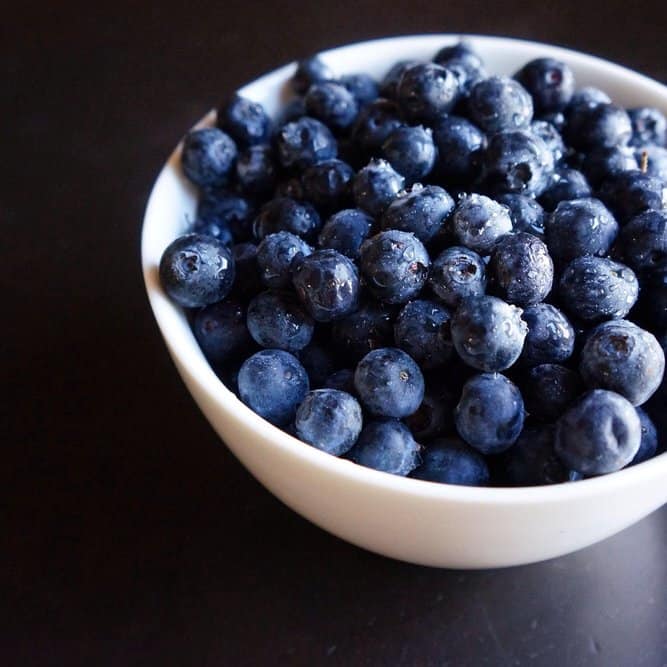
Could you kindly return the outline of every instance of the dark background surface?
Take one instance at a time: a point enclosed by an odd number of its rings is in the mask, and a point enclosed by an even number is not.
[[[143,210],[154,176],[183,131],[227,93],[268,69],[316,50],[376,36],[425,32],[475,32],[518,36],[562,44],[607,57],[667,82],[666,11],[662,3],[458,2],[353,2],[309,3],[197,2],[157,6],[120,0],[107,10],[87,3],[14,4],[4,9],[0,26],[2,124],[0,282],[5,303],[1,341],[3,387],[0,479],[0,662],[5,665],[586,665],[659,667],[667,664],[667,507],[610,540],[576,554],[541,564],[499,571],[463,572],[427,569],[383,559],[343,543],[302,520],[265,492],[222,446],[189,397],[165,351],[145,299],[139,269],[139,233]]]

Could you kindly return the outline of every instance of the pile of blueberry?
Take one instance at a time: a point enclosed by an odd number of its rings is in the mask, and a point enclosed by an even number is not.
[[[216,127],[190,131],[182,145],[182,170],[201,194],[191,233],[176,239],[163,253],[159,276],[169,297],[188,310],[197,341],[218,375],[255,413],[318,449],[385,472],[452,484],[537,485],[569,481],[612,472],[652,457],[663,449],[666,435],[664,370],[667,323],[667,121],[659,109],[622,109],[598,88],[578,88],[568,65],[548,57],[529,62],[512,77],[489,76],[479,55],[465,42],[441,49],[430,62],[397,62],[379,83],[363,73],[337,77],[318,56],[301,61],[290,83],[295,94],[277,119],[270,119],[260,104],[236,95],[218,110]]]

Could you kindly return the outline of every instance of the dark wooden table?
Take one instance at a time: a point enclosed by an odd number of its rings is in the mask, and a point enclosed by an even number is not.
[[[3,296],[0,496],[0,664],[7,665],[391,665],[567,665],[659,667],[667,664],[667,507],[612,539],[573,555],[534,566],[483,572],[439,571],[390,561],[354,548],[313,527],[275,500],[239,466],[198,412],[168,359],[144,296],[139,267],[139,231],[146,198],[157,171],[184,129],[237,86],[276,65],[322,48],[387,34],[454,31],[512,35],[563,44],[615,60],[667,82],[666,11],[662,3],[460,2],[239,2],[143,3],[118,0],[106,9],[92,3],[15,3],[4,8],[0,25],[2,124],[0,282]]]

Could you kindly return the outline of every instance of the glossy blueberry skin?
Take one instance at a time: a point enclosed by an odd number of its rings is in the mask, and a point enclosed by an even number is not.
[[[305,347],[299,351],[297,355],[308,375],[311,389],[319,388],[323,387],[326,380],[334,371],[338,364],[333,355],[331,348],[325,341],[317,342],[317,329],[312,341]]]
[[[318,120],[310,117],[304,116],[281,127],[276,138],[276,143],[279,159],[283,167],[288,168],[303,169],[320,161],[336,158],[337,152],[337,143],[329,128]]]
[[[450,360],[454,351],[449,329],[451,314],[447,308],[432,301],[422,300],[415,300],[407,303],[400,312],[394,324],[394,338],[396,346],[408,353],[419,365],[422,369],[427,370],[442,366]]]
[[[527,332],[527,325],[522,319],[520,309],[492,296],[476,296],[463,300],[452,318],[450,326],[452,339],[456,350],[465,363],[474,368],[490,373],[504,370],[513,365],[520,356]]]
[[[248,195],[259,197],[269,195],[275,187],[277,176],[277,167],[274,160],[272,147],[265,144],[251,145],[239,154],[236,164],[236,179],[241,190]]]
[[[238,375],[238,389],[241,400],[260,416],[276,426],[285,426],[293,420],[297,409],[310,389],[307,373],[297,358],[288,352],[281,350],[261,350],[247,359],[240,368]]]
[[[625,262],[639,275],[646,275],[656,272],[659,268],[667,266],[667,211],[646,211],[632,219],[623,229],[621,233],[621,245]]]
[[[421,462],[420,453],[421,447],[414,439],[408,428],[400,421],[393,419],[368,422],[363,428],[355,446],[350,452],[350,458],[358,464],[384,472],[404,476],[408,475]]]
[[[562,135],[566,122],[564,111],[555,111],[553,112],[545,112],[541,113],[536,116],[536,121],[544,121],[548,123],[552,126]]]
[[[587,393],[575,402],[556,423],[555,450],[558,456],[567,467],[586,475],[595,475],[609,473],[619,470],[631,462],[639,448],[641,440],[641,423],[635,409],[625,398],[611,391],[597,389]]]
[[[574,92],[566,111],[568,115],[572,114],[581,109],[586,108],[592,108],[600,104],[606,104],[611,103],[611,99],[604,91],[592,86],[588,86],[579,89]]]
[[[315,240],[321,226],[320,217],[314,207],[306,202],[299,202],[288,197],[276,197],[263,205],[253,223],[253,229],[255,238],[260,241],[270,234],[282,231],[287,231],[299,236],[310,242]]]
[[[540,196],[540,202],[545,209],[550,212],[554,211],[560,202],[587,198],[591,198],[593,194],[590,185],[583,173],[575,169],[562,168],[557,170],[552,174],[547,187]]]
[[[409,191],[397,197],[385,211],[380,221],[380,227],[385,230],[399,230],[412,233],[423,243],[427,243],[439,233],[455,206],[454,201],[447,191],[436,185],[422,186],[416,183]]]
[[[193,332],[205,356],[210,363],[217,366],[222,364],[250,347],[252,343],[245,321],[246,313],[244,306],[235,300],[228,299],[205,307],[197,312],[193,321]]]
[[[582,350],[579,371],[588,387],[611,390],[623,396],[635,406],[643,405],[659,387],[664,376],[665,360],[663,350],[654,335],[627,320],[613,320],[599,325],[590,333]]]
[[[575,331],[572,325],[565,315],[553,305],[544,303],[539,303],[525,308],[522,317],[529,327],[520,359],[523,364],[531,366],[543,364],[556,364],[564,362],[573,355],[575,340]]]
[[[597,147],[587,152],[583,161],[581,168],[591,186],[595,188],[599,187],[602,182],[612,175],[620,171],[634,170],[638,168],[638,162],[632,149],[627,146],[615,146],[611,147]]]
[[[637,170],[628,170],[611,175],[602,184],[599,191],[600,197],[615,214],[620,222],[624,224],[637,215],[647,210],[661,210],[667,202],[667,188],[661,180]]]
[[[508,208],[514,230],[528,232],[543,239],[546,214],[541,204],[531,197],[525,195],[515,194],[505,194],[497,197],[497,201]]]
[[[459,394],[442,387],[436,389],[427,385],[423,400],[418,409],[411,415],[404,419],[414,436],[419,442],[431,439],[454,431],[454,410]]]
[[[415,60],[405,60],[401,61],[397,61],[387,72],[380,83],[380,95],[384,98],[395,100],[397,96],[397,89],[400,78],[406,70],[413,66],[421,63]]]
[[[374,221],[368,214],[360,209],[344,209],[334,214],[328,219],[320,232],[318,242],[320,247],[333,249],[354,260],[359,258],[361,245],[369,235]]]
[[[193,233],[178,237],[165,249],[160,260],[159,271],[161,285],[169,297],[181,306],[191,308],[201,307],[223,300],[230,291],[235,278],[234,262],[231,252],[222,242],[213,237]]]
[[[542,120],[536,120],[531,123],[530,128],[531,133],[538,137],[543,141],[547,148],[552,153],[554,164],[558,164],[563,158],[566,152],[564,141],[559,131],[552,123]]]
[[[403,71],[397,84],[396,93],[396,98],[400,108],[407,119],[413,122],[431,123],[443,114],[451,111],[459,96],[460,92],[458,78],[452,71],[434,63],[422,63],[411,66]]]
[[[646,173],[661,180],[667,184],[667,148],[651,145],[647,145],[638,148],[634,151],[638,164],[646,153]]]
[[[472,121],[485,132],[489,134],[520,129],[528,127],[533,117],[533,102],[528,92],[517,82],[504,76],[493,76],[476,83],[472,88],[468,102],[469,115]]]
[[[298,438],[320,450],[336,456],[340,456],[346,453],[352,448],[360,434],[363,422],[361,408],[356,399],[348,393],[333,389],[318,389],[308,393],[296,412],[295,429]]]
[[[603,256],[608,253],[619,232],[619,226],[615,218],[599,199],[584,198],[559,203],[554,212],[548,217],[546,225],[546,239],[551,255],[557,264],[563,265],[578,257],[585,255]]]
[[[257,247],[257,265],[262,282],[268,287],[276,289],[286,289],[291,286],[292,268],[293,263],[312,253],[312,248],[301,238],[289,232],[284,231],[267,235]]]
[[[655,425],[647,413],[641,408],[635,408],[639,417],[641,426],[641,438],[640,447],[629,465],[635,465],[651,458],[657,453],[658,447],[658,433]]]
[[[465,118],[453,115],[448,115],[439,119],[433,126],[433,137],[437,151],[437,160],[434,170],[437,177],[448,183],[459,184],[466,184],[472,182],[478,175],[481,152],[486,144],[486,137],[479,128]]]
[[[588,322],[622,318],[626,316],[637,300],[639,287],[637,279],[633,271],[627,266],[606,258],[586,256],[574,260],[567,266],[560,279],[560,296],[563,307],[572,315]]]
[[[235,280],[230,294],[239,300],[245,302],[263,289],[257,262],[257,246],[252,243],[247,243],[238,243],[232,247],[232,254],[235,266]]]
[[[529,131],[525,130],[516,130],[497,133],[491,137],[482,158],[482,178],[489,191],[497,195],[511,193],[539,196],[547,186],[554,167],[553,155],[542,139]]]
[[[323,385],[324,388],[340,390],[349,394],[355,394],[354,381],[354,371],[348,368],[344,368],[333,373],[327,377]]]
[[[437,52],[433,58],[434,62],[442,66],[446,66],[450,61],[466,61],[473,67],[481,70],[484,66],[482,58],[474,49],[470,43],[465,41],[461,41],[456,44],[444,47]]]
[[[435,295],[449,307],[456,308],[463,299],[473,296],[480,296],[484,294],[486,289],[486,271],[484,262],[478,254],[468,248],[453,246],[444,250],[433,262],[429,275],[429,284]]]
[[[357,101],[359,105],[363,105],[373,102],[379,95],[379,84],[370,75],[363,73],[358,73],[341,76],[338,82],[345,87],[353,96]]]
[[[321,210],[330,211],[339,209],[351,203],[351,182],[354,175],[354,171],[351,166],[341,160],[333,159],[320,162],[306,169],[301,176],[304,197]]]
[[[552,422],[560,417],[585,389],[579,374],[563,365],[547,363],[531,367],[521,379],[520,386],[528,414],[533,418],[547,422]]]
[[[570,117],[566,131],[566,139],[574,148],[585,151],[597,146],[611,147],[621,145],[627,145],[632,135],[632,127],[630,118],[625,110],[613,104],[607,103],[603,103],[593,106],[581,106],[574,117]]]
[[[426,282],[430,262],[428,254],[422,243],[412,233],[396,230],[388,230],[379,233],[365,241],[361,246],[359,266],[366,285],[376,298],[386,303],[394,304],[405,303],[417,295]]]
[[[661,111],[655,108],[647,107],[640,107],[628,110],[632,126],[632,137],[630,141],[630,145],[637,146],[654,145],[663,147],[667,145],[667,119]]]
[[[358,307],[360,285],[357,267],[349,258],[334,250],[324,248],[307,256],[293,270],[293,284],[300,299],[312,317],[319,322],[328,322],[345,317]]]
[[[354,96],[342,85],[331,81],[315,83],[309,88],[305,97],[306,110],[308,115],[321,121],[334,132],[338,132],[344,130],[353,124],[357,116],[359,109],[358,103]]]
[[[382,155],[390,163],[394,169],[404,177],[407,184],[418,182],[430,174],[436,161],[437,151],[434,143],[432,130],[419,125],[415,127],[405,126],[395,129],[382,144]]]
[[[374,349],[391,346],[393,342],[393,328],[394,312],[391,307],[373,300],[368,300],[361,304],[358,310],[343,318],[334,322],[331,331],[332,341],[340,355],[350,363],[355,364],[370,351]]]
[[[405,352],[396,348],[379,348],[370,352],[359,361],[355,370],[354,382],[357,394],[364,408],[374,416],[400,418],[405,417],[415,412],[420,405],[424,396],[425,387],[423,375],[417,363]]]
[[[263,144],[268,142],[271,132],[271,120],[261,104],[239,95],[235,94],[229,102],[218,110],[217,119],[217,126],[232,137],[239,147],[246,147],[257,144]]]
[[[455,420],[457,432],[471,447],[485,455],[497,454],[506,450],[516,441],[523,427],[525,413],[523,400],[519,389],[505,376],[495,373],[484,373],[472,377],[464,384],[460,400],[455,410]]]
[[[292,88],[297,94],[302,95],[306,93],[312,84],[332,80],[336,78],[333,71],[318,55],[314,55],[307,58],[300,60],[297,64],[296,70],[290,81]]]
[[[422,463],[409,475],[413,478],[432,482],[470,486],[485,486],[489,483],[490,474],[485,459],[475,450],[456,437],[436,439],[423,449],[422,456]]]
[[[555,434],[553,425],[536,425],[524,428],[516,443],[504,454],[505,470],[507,481],[513,486],[534,486],[554,484],[570,481],[571,473],[556,455],[554,447],[554,438]]]
[[[532,96],[534,106],[537,113],[556,111],[564,108],[571,100],[575,87],[574,75],[570,67],[561,61],[551,58],[540,58],[531,61],[515,74],[515,77]]]
[[[238,149],[233,139],[227,134],[216,128],[206,128],[190,131],[184,138],[181,156],[181,163],[184,174],[194,184],[201,187],[223,187],[228,183],[238,155]]]
[[[357,173],[352,182],[352,190],[356,206],[366,211],[373,217],[379,217],[403,188],[405,183],[404,177],[395,170],[385,159],[371,159],[368,165],[363,168]]]
[[[494,248],[489,265],[489,273],[494,291],[503,299],[509,303],[520,306],[529,306],[543,301],[551,291],[554,275],[553,263],[546,244],[535,236],[526,232],[519,232],[502,237]]]
[[[366,153],[373,154],[378,153],[382,144],[393,131],[404,124],[401,119],[397,104],[393,101],[382,98],[379,98],[361,110],[357,118],[352,134],[354,139]]]
[[[261,346],[265,348],[281,349],[293,353],[303,349],[310,343],[314,332],[314,323],[312,319],[304,310],[294,295],[288,292],[265,291],[256,296],[248,305],[247,320],[247,327],[253,339]]]
[[[489,254],[498,240],[504,235],[512,231],[512,223],[507,209],[493,200],[483,195],[472,194],[464,197],[460,200],[452,216],[451,225],[453,233],[460,244],[482,255]]]
[[[202,234],[216,237],[228,246],[233,240],[237,242],[245,240],[249,233],[254,212],[253,208],[247,199],[229,192],[204,191],[198,203],[197,214],[193,227],[193,231]]]

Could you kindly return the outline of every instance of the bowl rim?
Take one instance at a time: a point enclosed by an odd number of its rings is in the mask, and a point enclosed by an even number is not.
[[[667,480],[667,451],[646,461],[613,473],[569,483],[538,486],[500,487],[477,487],[446,484],[398,476],[368,468],[323,452],[299,440],[266,421],[244,404],[222,383],[204,357],[185,319],[182,309],[167,298],[157,278],[156,265],[149,250],[149,231],[162,181],[169,176],[176,176],[183,187],[190,187],[180,175],[178,167],[181,146],[180,141],[161,169],[151,189],[143,219],[141,237],[141,261],[145,288],[155,319],[175,363],[224,414],[227,419],[240,422],[256,436],[269,440],[281,453],[324,472],[372,487],[405,495],[466,504],[523,505],[560,502],[594,496],[650,482],[659,477]],[[642,84],[667,102],[667,87],[657,81],[623,66],[593,55],[559,46],[524,39],[463,33],[430,33],[392,36],[341,45],[317,53],[326,61],[332,61],[344,54],[383,45],[418,42],[420,46],[444,46],[462,40],[499,47],[523,46],[543,48],[544,55],[563,59],[571,64],[597,68],[616,78],[626,79],[629,85]],[[296,65],[294,61],[263,74],[238,89],[237,93],[253,98],[261,89],[282,83],[291,75]],[[215,111],[211,111],[195,126],[210,124],[215,117]]]

